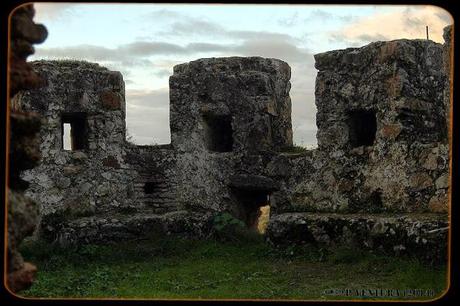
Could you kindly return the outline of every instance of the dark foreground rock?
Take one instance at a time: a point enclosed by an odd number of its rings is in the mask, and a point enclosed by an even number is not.
[[[10,145],[9,150],[9,175],[7,201],[8,216],[7,221],[8,236],[7,243],[7,286],[11,291],[15,292],[29,288],[35,279],[36,267],[31,263],[25,262],[18,250],[20,244],[24,238],[32,234],[38,222],[38,205],[32,200],[24,195],[24,191],[30,184],[20,178],[20,173],[37,165],[40,159],[39,142],[39,133],[42,121],[39,115],[28,112],[16,104],[16,95],[22,90],[36,88],[44,85],[43,80],[38,76],[27,62],[27,57],[35,52],[33,45],[44,41],[47,36],[47,30],[43,25],[35,24],[33,20],[35,11],[32,4],[19,6],[11,15],[9,63],[9,110]]]

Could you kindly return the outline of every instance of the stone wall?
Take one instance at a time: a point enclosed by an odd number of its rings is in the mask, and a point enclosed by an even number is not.
[[[194,211],[229,211],[243,219],[248,218],[247,206],[238,198],[241,187],[248,192],[271,192],[272,187],[257,186],[258,179],[264,180],[269,178],[261,177],[264,169],[253,166],[265,154],[272,155],[282,148],[292,146],[292,132],[290,116],[291,104],[289,96],[290,82],[290,67],[283,61],[272,59],[231,57],[233,58],[202,59],[174,67],[174,74],[170,77],[171,134],[172,146],[177,152],[176,176],[178,189],[178,200],[188,209]]]
[[[254,164],[264,156],[277,155],[276,151],[292,145],[289,90],[290,67],[280,60],[256,58],[226,58],[221,59],[205,59],[176,66],[171,81],[171,144],[160,146],[135,146],[125,141],[125,115],[124,84],[120,74],[91,63],[74,61],[40,61],[31,63],[35,70],[47,82],[44,88],[24,92],[15,100],[18,105],[41,114],[46,120],[40,132],[42,157],[39,167],[22,172],[22,178],[30,183],[28,194],[41,203],[41,236],[62,244],[146,235],[152,230],[163,232],[201,232],[215,212],[229,211],[250,223],[254,221],[258,208],[267,201],[267,195],[275,189],[275,183],[262,175],[264,167]],[[73,144],[71,151],[64,148],[64,123],[72,124]]]
[[[22,172],[22,178],[30,183],[27,194],[41,203],[42,228],[44,234],[58,230],[64,220],[68,221],[86,216],[101,215],[114,212],[128,204],[129,191],[137,171],[131,169],[126,159],[124,82],[120,73],[110,71],[96,64],[68,61],[32,61],[32,66],[46,82],[46,87],[21,93],[17,99],[21,107],[41,114],[46,120],[41,129],[40,136],[40,149],[42,156],[39,167]],[[70,123],[74,149],[64,150],[64,123]]]
[[[291,160],[294,173],[305,173],[306,177],[291,176],[289,184],[293,189],[289,204],[282,209],[288,211],[361,212],[447,212],[448,162],[448,143],[443,91],[446,77],[443,68],[442,45],[426,40],[395,40],[397,41],[372,43],[364,47],[327,52],[315,55],[318,72],[316,84],[316,95],[318,135],[318,149]]]
[[[212,216],[226,210],[251,227],[256,220],[260,206],[270,205],[271,213],[267,237],[272,242],[335,244],[345,242],[397,252],[419,250],[427,258],[444,258],[446,247],[449,173],[446,88],[448,81],[446,54],[448,47],[426,40],[406,40],[402,39],[315,55],[317,72],[316,91],[318,149],[292,154],[291,102],[289,97],[291,68],[284,62],[276,59],[231,57],[203,59],[175,66],[170,81],[170,110],[171,144],[160,146],[136,146],[125,142],[124,86],[121,75],[94,64],[82,62],[35,62],[34,67],[47,82],[47,88],[26,92],[18,98],[18,103],[44,115],[47,122],[41,133],[43,157],[40,167],[23,173],[23,178],[30,182],[29,194],[42,203],[42,231],[62,244],[84,241],[102,241],[162,233],[183,233],[202,237],[210,233]],[[74,118],[78,127],[84,126],[85,146],[72,151],[62,150],[62,122]]]
[[[412,252],[417,248],[427,253],[422,256],[434,259],[445,258],[448,226],[449,148],[447,124],[449,102],[445,92],[449,77],[443,59],[449,48],[427,40],[397,40],[386,42],[376,42],[363,47],[328,52],[315,55],[318,72],[316,83],[317,127],[318,149],[301,154],[284,157],[285,168],[291,172],[285,178],[286,186],[283,201],[278,201],[272,213],[268,235],[273,242],[278,241],[283,237],[286,242],[299,241],[299,230],[304,241],[331,244],[352,239],[357,244],[383,248],[387,250]],[[384,229],[376,236],[371,235],[374,227]]]

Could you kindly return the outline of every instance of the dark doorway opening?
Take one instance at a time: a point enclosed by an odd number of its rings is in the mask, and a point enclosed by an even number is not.
[[[348,116],[349,138],[350,143],[352,147],[367,146],[372,146],[374,143],[376,134],[377,126],[376,119],[376,115],[375,111],[371,110],[354,110],[349,112]]]
[[[263,191],[241,190],[236,190],[234,193],[239,204],[237,214],[239,219],[245,223],[247,227],[253,230],[262,234],[265,232],[266,227],[268,223],[270,212],[270,193]]]
[[[208,150],[215,152],[228,152],[232,151],[233,143],[233,131],[231,123],[231,115],[203,115],[205,131],[205,143]]]
[[[62,145],[61,147],[65,150],[82,150],[87,149],[88,138],[87,133],[87,126],[86,113],[66,113],[62,114],[61,121],[61,135]]]

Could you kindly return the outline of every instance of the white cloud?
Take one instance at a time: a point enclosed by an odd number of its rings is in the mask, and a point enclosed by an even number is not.
[[[34,19],[34,21],[39,23],[52,20],[58,20],[63,19],[70,13],[74,13],[74,7],[79,4],[65,3],[34,3],[34,7],[36,12]]]
[[[169,90],[165,88],[157,90],[131,90],[126,93],[127,106],[126,115],[127,128],[128,134],[132,136],[136,144],[163,144],[170,143],[169,116]]]
[[[348,24],[338,31],[331,32],[330,37],[331,41],[341,41],[354,46],[361,45],[378,40],[391,40],[403,38],[412,39],[426,39],[426,30],[425,26],[429,26],[429,38],[439,43],[443,43],[443,28],[447,25],[453,23],[448,13],[439,7],[433,6],[412,6],[402,10],[387,12],[378,12],[369,16],[359,18]]]

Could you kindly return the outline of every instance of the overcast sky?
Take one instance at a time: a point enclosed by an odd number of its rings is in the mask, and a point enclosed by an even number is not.
[[[81,59],[98,63],[108,68],[122,72],[126,85],[127,129],[136,144],[170,143],[169,120],[169,97],[168,80],[174,65],[205,57],[240,56],[258,56],[278,58],[287,62],[292,68],[291,90],[294,143],[304,146],[316,146],[316,134],[314,92],[316,73],[313,54],[338,49],[363,46],[370,42],[403,38],[426,38],[425,25],[429,26],[430,39],[442,43],[442,31],[444,26],[452,23],[451,16],[443,9],[433,6],[395,6],[263,5],[135,4],[79,4],[37,3],[35,21],[46,25],[49,35],[44,43],[36,46],[36,53],[28,59]]]

